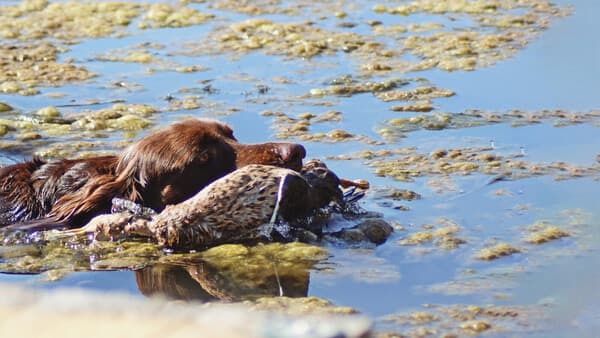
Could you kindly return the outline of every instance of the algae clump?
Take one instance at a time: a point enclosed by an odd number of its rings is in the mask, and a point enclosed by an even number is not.
[[[555,226],[547,226],[540,230],[534,232],[529,235],[525,238],[525,241],[532,244],[542,244],[554,240],[565,237],[571,236],[571,234]]]
[[[521,250],[507,243],[499,243],[494,246],[480,250],[476,255],[476,259],[491,261],[489,260],[494,260],[502,257],[512,255],[512,254],[521,252]]]

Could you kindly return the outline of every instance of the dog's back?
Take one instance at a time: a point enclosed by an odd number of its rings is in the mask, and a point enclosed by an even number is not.
[[[57,200],[63,196],[78,191],[91,179],[99,175],[107,174],[113,175],[117,160],[117,156],[103,156],[86,159],[65,160],[48,162],[36,157],[29,161],[0,168],[0,226],[11,224],[16,222],[29,221],[46,216],[50,211]]]

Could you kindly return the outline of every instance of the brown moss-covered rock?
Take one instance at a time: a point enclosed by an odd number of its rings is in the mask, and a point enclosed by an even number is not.
[[[349,228],[345,228],[339,231],[326,235],[329,237],[333,237],[338,238],[349,244],[363,244],[372,243],[378,245],[385,243],[386,241],[391,235],[394,229],[389,223],[382,219],[378,218],[371,218],[363,221],[357,225]]]
[[[392,226],[389,223],[382,219],[369,219],[362,222],[357,226],[365,235],[367,239],[371,242],[379,245],[384,243],[389,237],[392,234],[393,230]]]

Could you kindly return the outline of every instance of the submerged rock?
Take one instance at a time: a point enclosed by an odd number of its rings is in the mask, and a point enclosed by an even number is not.
[[[372,243],[378,245],[385,243],[386,241],[391,235],[393,231],[393,227],[386,221],[380,218],[370,218],[363,221],[357,225],[349,228],[344,228],[338,231],[326,234],[329,237],[337,238],[351,244],[363,243]]]
[[[382,219],[371,219],[363,221],[356,227],[361,230],[369,241],[376,244],[381,244],[385,242],[393,232],[393,229],[391,225]]]

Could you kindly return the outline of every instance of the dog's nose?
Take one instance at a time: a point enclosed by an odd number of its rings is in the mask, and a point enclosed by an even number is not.
[[[290,163],[301,162],[306,155],[306,151],[304,147],[300,144],[288,143],[281,143],[279,146],[279,150],[281,159],[286,163]]]

